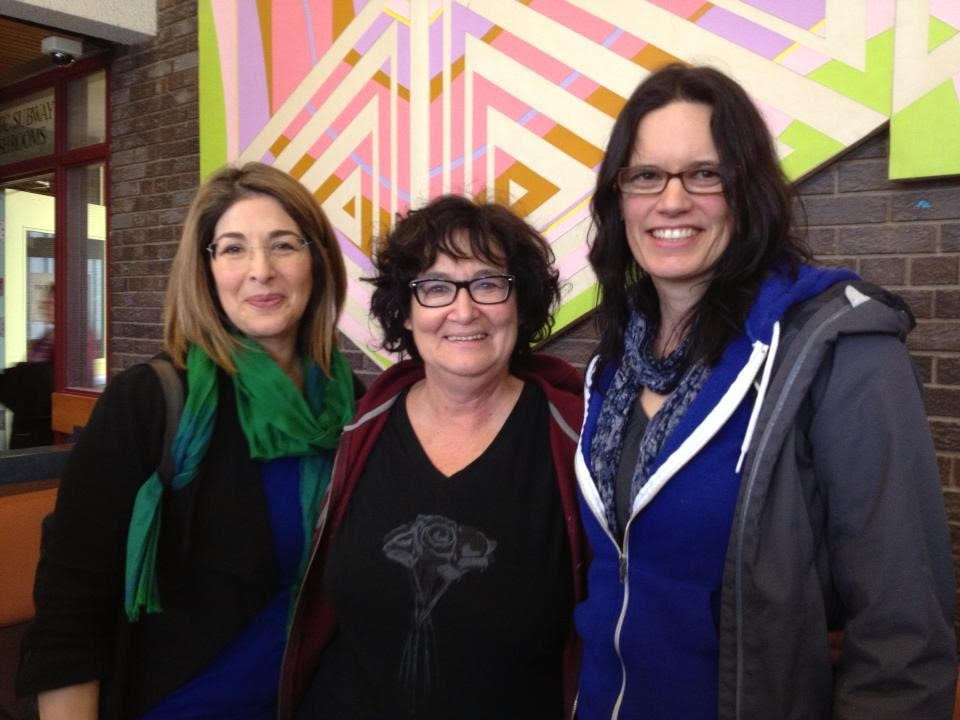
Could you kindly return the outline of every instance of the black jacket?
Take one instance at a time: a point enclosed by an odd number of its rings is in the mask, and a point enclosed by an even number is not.
[[[158,562],[158,574],[163,613],[146,615],[132,626],[123,619],[122,608],[125,547],[130,515],[137,490],[159,464],[165,419],[164,397],[158,378],[150,367],[141,363],[119,374],[105,390],[66,465],[54,513],[45,525],[35,590],[37,615],[24,640],[17,682],[17,694],[24,695],[92,680],[101,680],[101,717],[132,717],[142,713],[209,664],[266,604],[278,586],[266,500],[257,463],[249,458],[249,449],[239,423],[231,380],[221,371],[219,401],[213,435],[197,479],[181,492],[165,496]]]

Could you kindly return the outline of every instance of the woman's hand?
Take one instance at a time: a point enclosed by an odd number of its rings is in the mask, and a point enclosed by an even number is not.
[[[37,697],[39,720],[97,720],[98,714],[99,692],[99,681],[92,681],[84,683],[60,688],[39,693]]]

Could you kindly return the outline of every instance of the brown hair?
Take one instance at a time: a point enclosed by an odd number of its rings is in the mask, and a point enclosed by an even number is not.
[[[315,199],[302,184],[283,171],[258,162],[249,162],[240,167],[225,167],[212,174],[198,190],[186,217],[179,246],[173,261],[167,292],[164,322],[164,348],[176,365],[183,367],[189,344],[195,344],[204,350],[216,364],[231,373],[236,372],[231,356],[238,346],[215,290],[207,247],[212,241],[216,224],[224,213],[239,200],[260,195],[274,198],[295,222],[308,244],[312,265],[313,287],[297,332],[297,351],[303,356],[308,356],[329,375],[331,353],[336,344],[336,325],[346,295],[346,274],[340,249],[331,226]]]

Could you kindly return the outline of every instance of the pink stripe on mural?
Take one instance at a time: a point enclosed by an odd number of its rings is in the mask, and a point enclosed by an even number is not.
[[[311,102],[315,108],[320,108],[330,95],[341,83],[353,67],[345,62],[340,62],[329,76],[321,85],[311,98]]]
[[[273,69],[271,107],[273,113],[280,107],[306,75],[312,66],[309,38],[302,2],[271,2],[271,26],[272,34],[271,47]]]
[[[786,113],[767,103],[753,97],[751,98],[763,117],[771,134],[775,137],[779,136],[794,119]]]
[[[591,14],[572,5],[563,0],[533,0],[528,6],[545,16],[559,23],[596,42],[601,43],[615,31],[615,27]]]
[[[629,33],[624,32],[619,36],[610,44],[609,49],[626,58],[631,58],[645,48],[649,43]]]
[[[682,18],[687,19],[704,6],[709,4],[704,0],[649,0],[651,4],[656,5]]]
[[[573,71],[570,67],[559,61],[554,57],[533,46],[508,32],[502,32],[494,39],[492,46],[507,55],[518,60],[525,66],[558,85]]]
[[[494,169],[495,177],[499,177],[505,173],[518,159],[497,148],[495,151],[494,164]],[[491,149],[488,147],[487,152],[489,153]]]
[[[798,46],[785,55],[779,62],[784,66],[800,74],[805,76],[830,60],[829,56],[823,54],[803,46]]]
[[[537,113],[524,123],[524,127],[541,138],[545,135],[557,125],[557,122],[541,113]]]
[[[557,264],[557,269],[559,272],[559,277],[563,280],[570,278],[585,266],[587,265],[587,254],[589,249],[586,243],[574,248],[561,260]]]
[[[585,100],[600,87],[598,83],[587,77],[582,75],[566,86],[566,90],[579,99]]]
[[[238,126],[240,148],[245,147],[268,121],[270,113],[267,92],[266,72],[263,57],[263,44],[255,0],[238,0],[237,5],[237,45],[245,51],[238,53],[238,88],[240,112]]]
[[[314,158],[319,158],[333,142],[334,138],[329,133],[321,133],[315,143],[308,149],[307,153]]]
[[[307,109],[301,109],[294,118],[293,120],[283,132],[285,136],[291,139],[297,135],[310,119],[311,115]]]
[[[226,144],[227,159],[233,159],[239,155],[238,118],[239,105],[237,89],[238,68],[237,63],[237,28],[236,5],[232,0],[213,0],[211,5],[216,31],[219,60],[220,61],[227,140]]]

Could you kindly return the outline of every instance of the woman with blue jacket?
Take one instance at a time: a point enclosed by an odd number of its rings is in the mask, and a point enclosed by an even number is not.
[[[585,530],[592,549],[586,600],[576,608],[576,624],[584,643],[577,718],[949,718],[956,676],[953,573],[940,484],[918,383],[903,341],[913,321],[902,301],[845,271],[815,268],[792,227],[791,198],[765,124],[743,89],[716,69],[671,65],[640,84],[617,119],[600,169],[592,208],[598,232],[589,256],[602,288],[600,347],[587,372],[586,415],[576,461]],[[843,629],[840,661],[831,664],[828,633]]]

